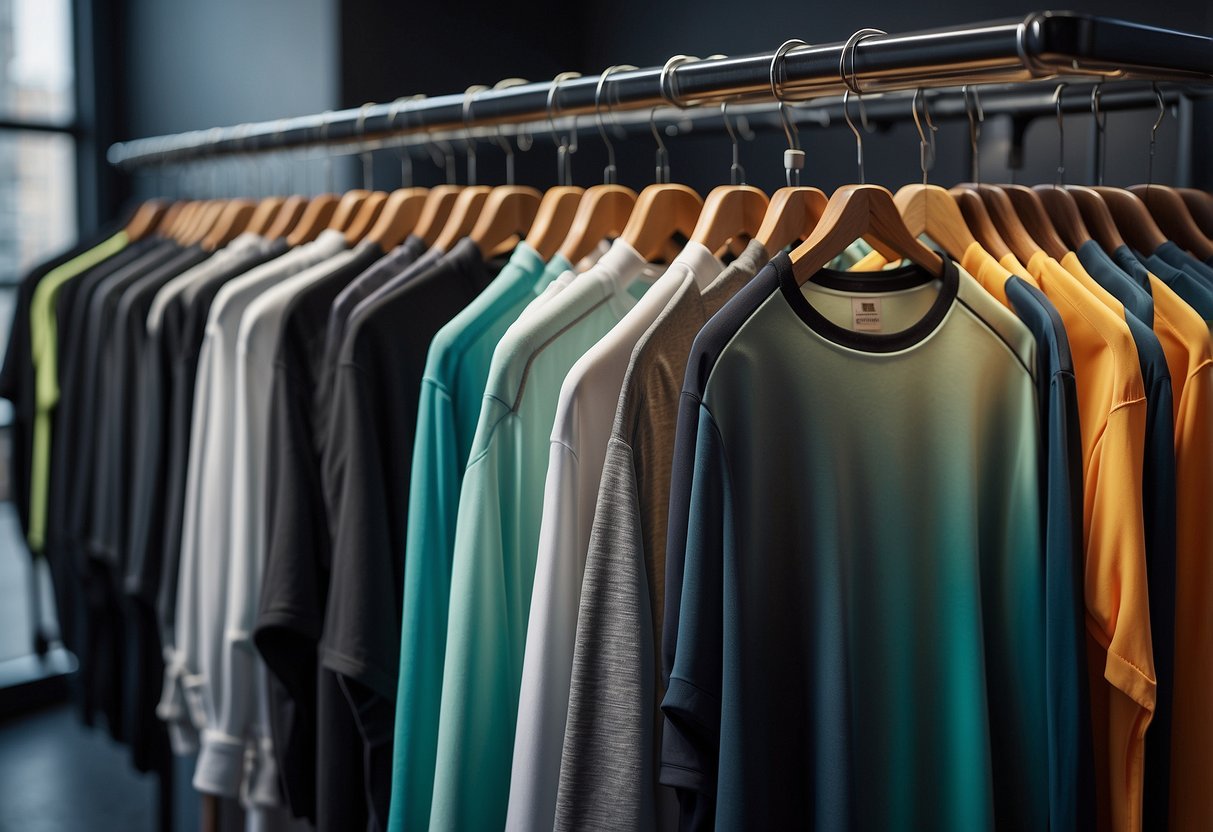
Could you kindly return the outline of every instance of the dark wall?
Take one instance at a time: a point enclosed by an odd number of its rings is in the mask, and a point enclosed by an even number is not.
[[[114,105],[124,110],[118,138],[132,138],[320,112],[337,105],[340,70],[338,39],[339,13],[337,0],[110,0],[117,4],[125,43],[122,79]],[[165,183],[146,173],[128,184],[140,193],[165,187]]]

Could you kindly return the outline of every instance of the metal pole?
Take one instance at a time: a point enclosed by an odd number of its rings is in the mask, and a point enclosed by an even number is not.
[[[1213,38],[1088,15],[1062,12],[1036,12],[1024,19],[866,38],[852,50],[855,82],[866,92],[1019,81],[1055,77],[1148,78],[1154,80],[1213,80]],[[194,158],[199,155],[268,150],[322,143],[337,143],[366,136],[464,128],[543,119],[551,83],[534,83],[478,94],[473,118],[464,124],[463,95],[449,95],[397,104],[382,104],[319,115],[121,143],[110,148],[110,162],[126,166]],[[724,100],[769,100],[770,52],[756,55],[687,62],[670,71],[670,80],[684,102],[715,103]],[[789,99],[841,94],[845,88],[837,70],[844,42],[796,47],[783,55],[783,94]],[[613,73],[608,80],[612,110],[644,109],[663,104],[660,67]],[[589,114],[594,108],[598,76],[587,76],[560,83],[560,114]]]

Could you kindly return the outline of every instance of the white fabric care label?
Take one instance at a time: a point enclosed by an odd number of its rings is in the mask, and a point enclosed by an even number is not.
[[[881,310],[881,299],[870,297],[855,297],[851,299],[854,330],[864,332],[878,332],[882,331]]]

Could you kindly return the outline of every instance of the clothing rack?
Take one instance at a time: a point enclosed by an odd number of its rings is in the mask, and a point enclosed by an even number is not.
[[[771,100],[775,95],[790,102],[851,92],[876,93],[963,85],[1014,83],[1052,79],[1132,79],[1208,84],[1213,81],[1213,38],[1087,14],[1046,11],[1029,13],[1025,18],[899,34],[861,30],[844,42],[799,46],[773,53],[667,63],[666,67],[613,71],[600,90],[600,76],[584,76],[463,94],[407,99],[321,114],[134,140],[113,145],[107,155],[112,164],[126,168],[391,136],[488,127],[594,113],[645,110],[646,123],[653,107]]]

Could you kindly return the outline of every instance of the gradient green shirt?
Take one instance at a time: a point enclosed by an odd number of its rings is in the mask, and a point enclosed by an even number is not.
[[[40,553],[45,542],[46,531],[52,415],[59,398],[57,354],[57,326],[55,305],[60,288],[68,281],[100,263],[122,250],[130,240],[125,231],[121,231],[97,246],[54,269],[40,281],[31,299],[30,312],[31,354],[35,372],[35,412],[33,429],[28,542],[32,551]]]
[[[778,289],[749,309],[731,302],[701,331],[732,327],[734,332],[711,370],[700,403],[677,643],[664,710],[662,781],[677,788],[697,820],[722,829],[806,827],[837,829],[1039,829],[1048,827],[1048,767],[1044,685],[1044,587],[1034,341],[1024,325],[950,261],[941,280],[923,284],[921,273],[898,288],[884,275],[879,294],[860,276],[821,273],[801,289],[784,254],[763,270],[778,277]]]

